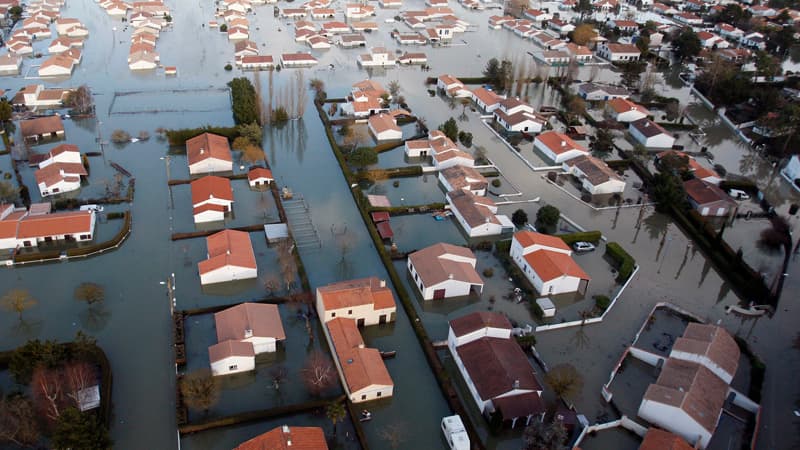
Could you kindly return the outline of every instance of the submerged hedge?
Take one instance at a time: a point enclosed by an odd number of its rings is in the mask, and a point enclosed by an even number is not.
[[[589,231],[585,232],[578,232],[560,235],[557,236],[562,239],[567,245],[571,245],[577,242],[590,242],[596,244],[599,242],[602,237],[602,233],[599,231]]]
[[[231,141],[240,135],[237,127],[223,127],[207,125],[203,127],[172,130],[172,129],[164,131],[170,146],[184,146],[187,140],[207,132],[223,136],[227,138]]]
[[[606,246],[606,254],[612,258],[618,266],[618,275],[616,281],[623,284],[631,276],[636,264],[634,258],[630,255],[616,242],[609,242]]]

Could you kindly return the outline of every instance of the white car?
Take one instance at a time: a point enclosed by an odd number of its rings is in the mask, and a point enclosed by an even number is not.
[[[596,247],[595,246],[595,245],[589,242],[579,241],[580,242],[575,242],[573,245],[573,249],[577,252],[587,252],[594,251]]]
[[[103,206],[94,204],[86,204],[88,205],[83,205],[79,207],[80,211],[88,211],[99,212],[103,212],[104,209]]]
[[[729,189],[729,194],[732,198],[740,200],[746,200],[750,199],[750,196],[744,191],[737,189]]]

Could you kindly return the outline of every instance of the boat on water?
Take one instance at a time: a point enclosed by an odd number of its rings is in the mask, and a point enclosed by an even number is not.
[[[380,354],[383,360],[384,359],[390,359],[395,357],[397,353],[396,349],[391,351],[381,351]]]
[[[371,413],[367,410],[365,409],[363,410],[362,411],[359,420],[359,421],[363,422],[368,421],[372,419]]]
[[[471,447],[469,438],[462,421],[459,415],[455,415],[442,418],[441,427],[445,438],[451,450],[470,450]]]

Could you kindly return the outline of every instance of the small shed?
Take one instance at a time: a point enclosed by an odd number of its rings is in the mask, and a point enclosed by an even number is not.
[[[390,216],[388,212],[382,211],[378,211],[380,212],[373,212],[371,213],[371,217],[374,223],[386,222],[390,220]]]
[[[376,207],[391,207],[391,204],[387,196],[381,195],[368,195],[368,200],[371,206]]]
[[[274,243],[289,238],[289,233],[287,224],[283,223],[279,223],[275,224],[264,224],[264,230],[266,237],[268,243]]]
[[[556,312],[556,307],[550,299],[546,297],[543,297],[536,300],[537,305],[540,307],[543,313],[543,317],[547,318],[555,316]]]
[[[384,221],[386,222],[381,222],[376,225],[381,239],[391,241],[393,237],[393,231],[388,221]]]

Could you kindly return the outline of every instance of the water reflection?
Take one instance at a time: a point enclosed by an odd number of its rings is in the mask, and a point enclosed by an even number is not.
[[[94,304],[89,306],[86,310],[79,314],[80,321],[84,328],[92,332],[97,332],[103,330],[107,324],[111,316],[111,311],[102,303],[100,304]]]

